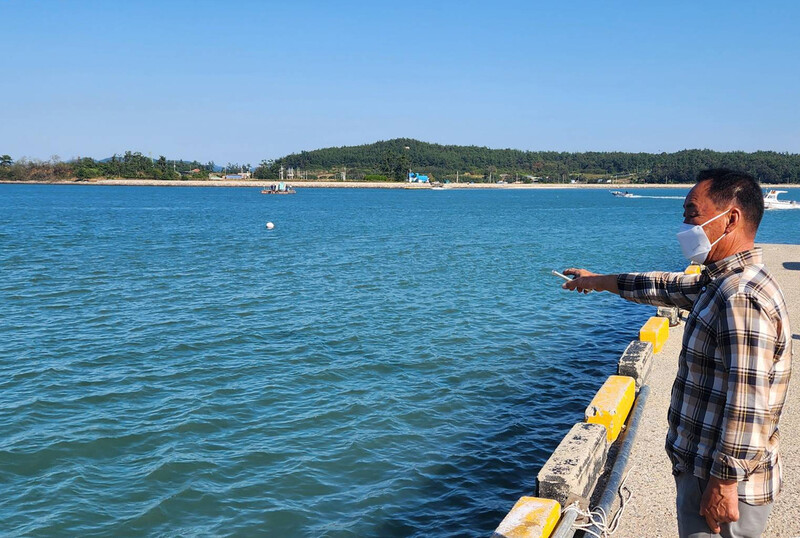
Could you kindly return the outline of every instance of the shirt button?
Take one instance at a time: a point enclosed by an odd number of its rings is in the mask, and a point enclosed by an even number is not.
[[[703,286],[701,289],[701,291],[706,291],[706,286]]]

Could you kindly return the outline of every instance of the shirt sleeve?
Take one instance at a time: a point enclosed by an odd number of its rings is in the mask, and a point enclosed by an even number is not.
[[[756,298],[737,293],[727,300],[718,320],[717,351],[727,372],[726,398],[721,429],[720,439],[714,452],[711,474],[719,479],[743,481],[769,456],[770,438],[774,430],[774,425],[770,405],[771,372],[779,330],[778,323]]]
[[[690,310],[701,291],[701,281],[702,275],[686,275],[682,273],[660,272],[647,272],[645,273],[626,273],[617,275],[617,283],[621,297],[633,302],[659,306],[673,306]]]

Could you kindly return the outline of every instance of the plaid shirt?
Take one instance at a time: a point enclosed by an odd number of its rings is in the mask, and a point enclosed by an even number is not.
[[[659,272],[620,274],[617,280],[621,297],[635,302],[661,306],[676,306],[690,311],[685,327],[677,376],[673,386],[668,417],[669,426],[666,447],[676,473],[683,471],[705,479],[710,476],[739,481],[739,499],[754,506],[771,503],[780,491],[782,483],[778,424],[790,379],[792,339],[784,297],[776,281],[763,265],[759,247],[733,255],[708,266],[699,275]]]

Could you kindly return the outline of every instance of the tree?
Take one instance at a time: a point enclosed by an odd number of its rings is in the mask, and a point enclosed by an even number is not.
[[[256,167],[253,173],[253,177],[257,179],[276,179],[279,177],[277,168],[280,166],[272,160],[267,160],[265,159]]]
[[[407,179],[410,166],[410,158],[406,152],[401,153],[391,150],[384,152],[381,160],[380,169],[385,175],[398,181],[403,181]]]
[[[0,166],[7,167],[12,165],[13,161],[10,155],[6,154],[2,155],[0,155]]]

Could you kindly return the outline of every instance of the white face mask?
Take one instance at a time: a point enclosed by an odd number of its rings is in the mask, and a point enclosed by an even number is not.
[[[688,259],[696,263],[701,264],[705,263],[707,257],[713,246],[726,236],[726,232],[712,244],[702,228],[707,224],[721,217],[730,211],[730,208],[724,212],[712,218],[701,225],[681,224],[677,237],[684,256]]]

